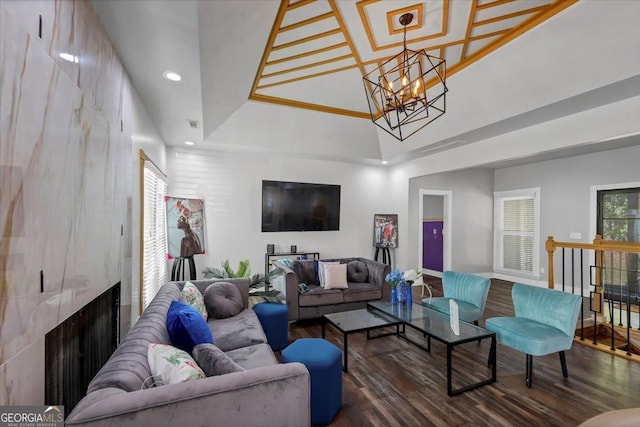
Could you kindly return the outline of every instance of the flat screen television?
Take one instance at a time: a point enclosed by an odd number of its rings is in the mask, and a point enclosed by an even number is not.
[[[334,185],[262,180],[262,232],[309,231],[320,231],[339,230],[340,216],[340,185]]]

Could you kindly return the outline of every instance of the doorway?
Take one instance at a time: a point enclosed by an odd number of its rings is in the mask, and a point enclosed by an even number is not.
[[[604,240],[640,243],[640,188],[627,188],[623,189],[597,190],[597,232]],[[638,254],[632,253],[620,253],[604,251],[602,261],[604,266],[603,276],[605,299],[611,301],[640,303],[640,266]]]
[[[451,239],[452,195],[451,191],[420,189],[419,194],[419,211],[418,215],[419,221],[418,228],[419,232],[418,259],[423,273],[438,277],[442,277],[442,272],[451,269]]]
[[[590,211],[590,231],[592,236],[599,234],[605,240],[635,242],[640,242],[640,182],[625,183],[590,186],[590,203],[592,207]],[[638,317],[637,312],[640,305],[640,261],[637,254],[626,254],[604,251],[602,257],[602,283],[604,294],[604,299],[609,303],[605,305],[609,319],[616,319],[619,325],[625,324],[638,327]],[[595,265],[595,254],[591,254],[590,265]]]

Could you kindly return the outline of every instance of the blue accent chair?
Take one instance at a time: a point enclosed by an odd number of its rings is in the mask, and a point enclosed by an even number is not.
[[[516,350],[526,354],[526,385],[530,388],[532,384],[532,357],[546,355],[558,352],[564,378],[568,377],[565,355],[565,350],[569,350],[572,346],[577,321],[582,300],[580,296],[550,289],[515,283],[512,289],[512,299],[515,313],[515,317],[493,317],[485,320],[486,329],[495,332],[497,341]]]
[[[478,320],[482,318],[490,286],[490,279],[475,275],[451,271],[445,271],[442,278],[442,282],[444,297],[434,298],[426,298],[421,301],[422,305],[436,310],[449,315],[449,300],[455,300],[459,308],[459,319],[471,323],[478,324]]]

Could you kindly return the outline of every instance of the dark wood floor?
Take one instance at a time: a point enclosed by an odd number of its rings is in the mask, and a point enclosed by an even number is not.
[[[364,332],[349,336],[349,372],[343,374],[343,405],[330,426],[575,426],[593,416],[606,411],[640,406],[640,364],[620,358],[576,344],[567,353],[568,379],[563,379],[558,355],[534,357],[533,387],[529,389],[525,384],[525,355],[498,344],[497,353],[497,382],[453,397],[448,397],[446,390],[446,346],[433,340],[430,354],[395,336],[367,341]],[[491,374],[486,366],[489,347],[489,340],[480,344],[474,342],[456,348],[453,354],[454,378],[464,382]],[[511,283],[493,279],[484,317],[512,316]],[[321,337],[321,322],[315,320],[291,324],[289,338]],[[326,338],[342,350],[342,335],[329,325]],[[434,280],[433,296],[442,296],[440,281]],[[420,302],[420,288],[413,288],[413,302]]]

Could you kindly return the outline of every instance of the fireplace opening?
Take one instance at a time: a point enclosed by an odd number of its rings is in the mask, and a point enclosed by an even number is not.
[[[118,346],[120,335],[120,300],[121,284],[117,283],[55,328],[45,336],[45,405],[64,405],[65,417],[69,414],[86,393],[88,385],[97,372],[106,362]]]

